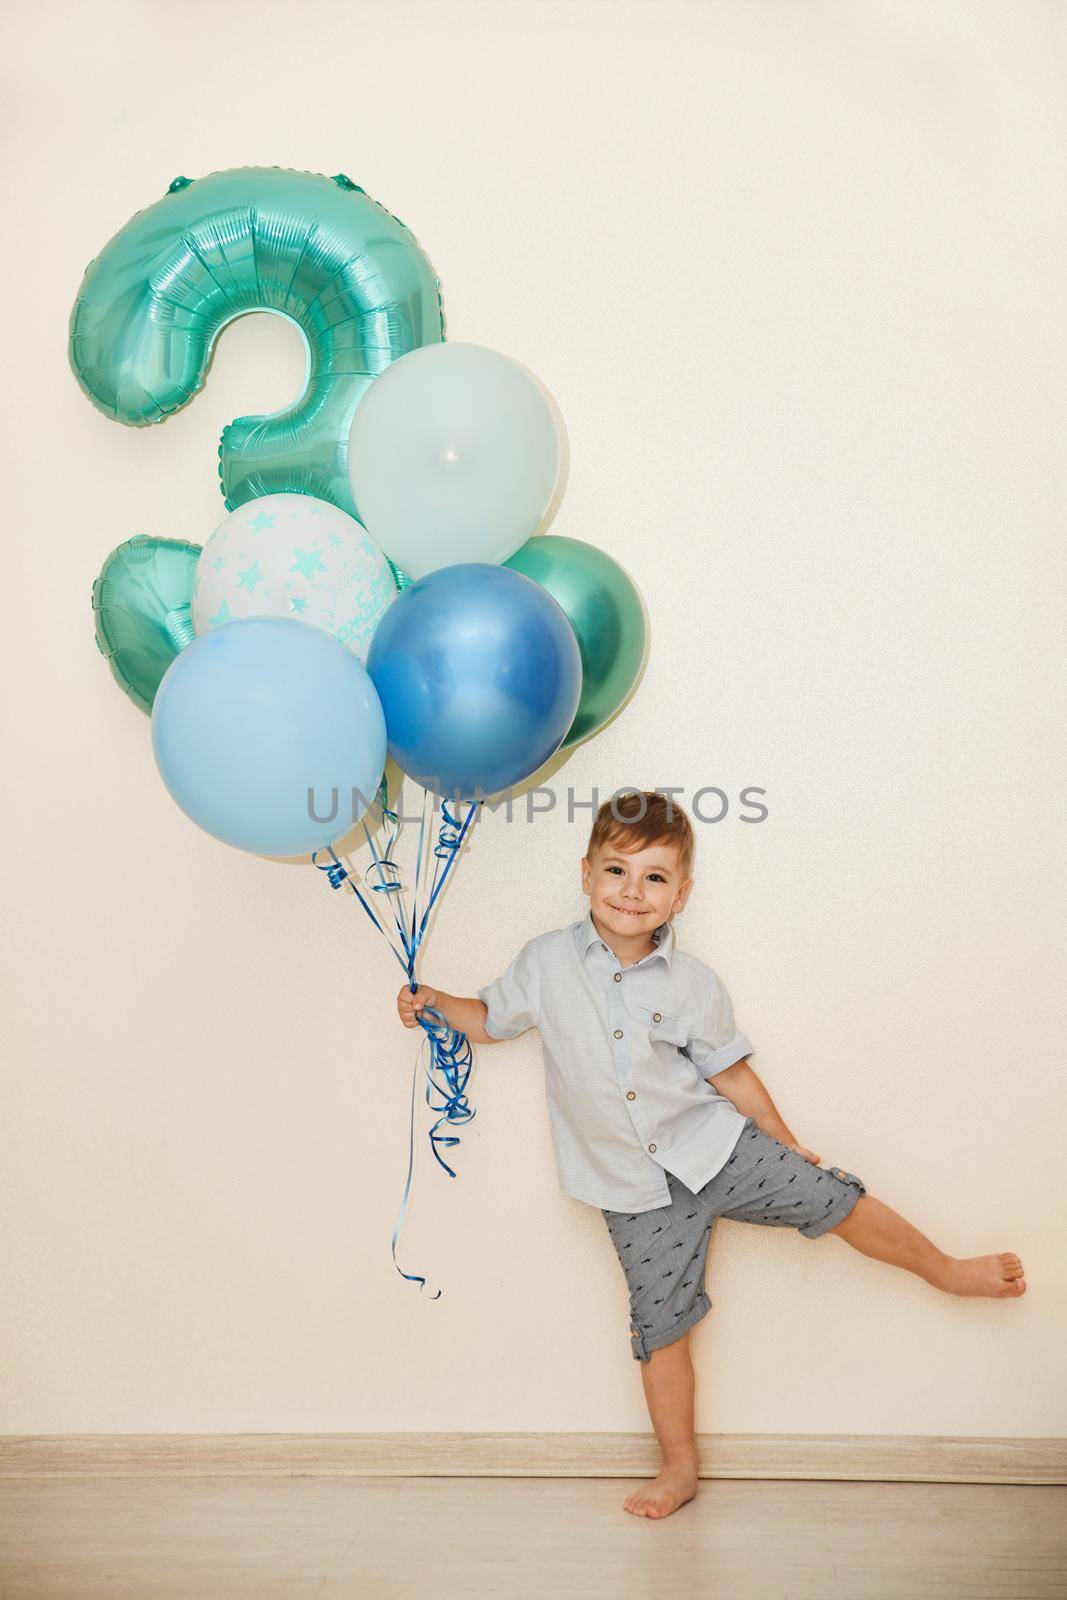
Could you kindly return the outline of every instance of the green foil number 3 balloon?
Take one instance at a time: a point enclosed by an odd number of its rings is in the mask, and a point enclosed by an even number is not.
[[[80,386],[99,410],[127,425],[158,423],[190,401],[204,383],[215,341],[223,327],[240,315],[261,310],[285,317],[299,328],[307,349],[307,382],[295,405],[274,415],[239,417],[224,430],[220,447],[219,477],[228,510],[267,493],[300,492],[328,500],[354,515],[347,468],[348,441],[356,406],[376,376],[401,355],[445,338],[439,279],[409,229],[348,179],[276,168],[250,167],[218,172],[196,180],[176,179],[165,197],[136,214],[107,244],[86,272],[71,315],[69,357]]]

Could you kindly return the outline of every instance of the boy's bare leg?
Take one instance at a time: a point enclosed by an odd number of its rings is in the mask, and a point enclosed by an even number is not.
[[[698,1457],[694,1431],[694,1375],[687,1332],[679,1339],[650,1353],[650,1361],[640,1363],[646,1401],[662,1455],[662,1466],[659,1476],[628,1496],[623,1507],[634,1514],[657,1518],[665,1517],[696,1495],[698,1480]]]
[[[932,1285],[949,1293],[966,1296],[1018,1297],[1027,1291],[1022,1264],[1017,1254],[1006,1252],[972,1258],[954,1258],[943,1253],[908,1221],[875,1197],[867,1194],[860,1196],[849,1215],[829,1232],[842,1238],[861,1253],[911,1271]]]
[[[1006,1252],[972,1258],[954,1258],[943,1253],[913,1225],[874,1196],[861,1194],[849,1215],[830,1231],[864,1254],[912,1272],[943,1291],[964,1296],[1019,1297],[1027,1290],[1019,1256]],[[652,1352],[648,1363],[641,1363],[642,1379],[651,1420],[661,1448],[663,1464],[658,1477],[627,1497],[623,1507],[634,1514],[662,1518],[696,1495],[698,1482],[698,1458],[694,1429],[694,1376],[688,1334]]]

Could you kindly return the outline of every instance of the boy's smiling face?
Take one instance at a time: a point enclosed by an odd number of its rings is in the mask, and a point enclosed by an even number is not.
[[[682,909],[692,886],[692,877],[682,880],[678,846],[670,843],[654,844],[637,851],[624,851],[618,841],[609,839],[581,862],[583,891],[588,894],[594,922],[607,942],[626,941],[627,953],[651,948],[650,935]]]

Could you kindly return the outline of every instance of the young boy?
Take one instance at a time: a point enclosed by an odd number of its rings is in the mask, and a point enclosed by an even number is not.
[[[562,1192],[601,1209],[629,1286],[631,1354],[639,1360],[649,1412],[663,1454],[660,1476],[627,1497],[623,1507],[635,1515],[664,1518],[696,1494],[698,1471],[689,1334],[711,1307],[703,1281],[709,1237],[716,1217],[794,1228],[810,1239],[832,1232],[862,1253],[912,1272],[940,1290],[964,1296],[1018,1297],[1026,1287],[1019,1256],[1006,1252],[965,1259],[949,1257],[842,1167],[821,1168],[821,1157],[797,1143],[747,1059],[753,1046],[736,1027],[729,993],[712,968],[676,948],[671,920],[682,910],[692,886],[693,829],[684,809],[656,791],[619,795],[599,808],[580,869],[590,912],[579,921],[528,940],[502,975],[467,999],[420,986],[414,996],[406,985],[397,996],[401,1020],[412,1028],[427,1004],[477,1044],[513,1038],[535,1024],[542,1033],[548,1110]]]

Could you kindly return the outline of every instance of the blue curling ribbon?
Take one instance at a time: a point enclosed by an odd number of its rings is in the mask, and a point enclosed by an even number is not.
[[[392,853],[402,825],[397,813],[388,807],[387,779],[383,776],[376,802],[393,827],[383,857],[379,855],[365,820],[363,826],[380,882],[368,886],[376,893],[385,894],[400,940],[399,948],[331,847],[325,847],[331,859],[328,863],[318,863],[316,850],[311,859],[335,890],[348,884],[404,969],[412,993],[419,987],[413,972],[430,915],[456,860],[480,800],[472,802],[461,825],[443,797],[439,797],[442,818],[433,850],[434,868],[429,893],[420,916],[419,893],[426,834],[426,815],[429,791],[424,790],[410,921],[403,903],[403,882]],[[392,1238],[393,1262],[401,1276],[424,1287],[426,1277],[404,1271],[397,1260],[396,1244],[403,1225],[412,1184],[416,1119],[415,1085],[427,1043],[431,1060],[422,1066],[427,1079],[426,1102],[439,1116],[429,1131],[430,1146],[436,1160],[452,1179],[457,1175],[439,1153],[438,1147],[459,1145],[460,1137],[439,1131],[443,1124],[465,1124],[477,1115],[467,1098],[466,1089],[473,1067],[473,1051],[468,1037],[452,1028],[436,1009],[426,1006],[417,1018],[425,1033],[413,1073],[409,1135],[409,1165],[399,1214]],[[441,1298],[440,1290],[430,1298]]]

